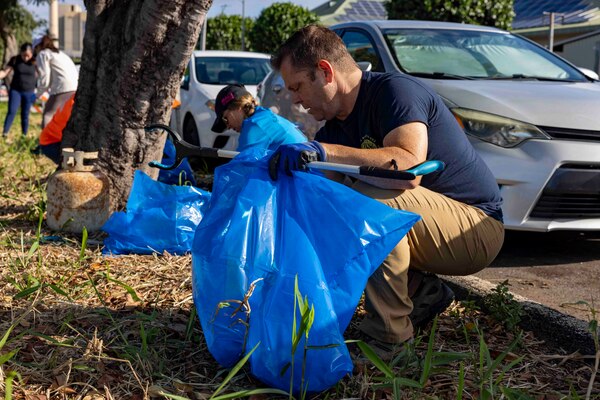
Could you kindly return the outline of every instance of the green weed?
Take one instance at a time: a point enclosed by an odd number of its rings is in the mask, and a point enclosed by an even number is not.
[[[522,306],[514,300],[514,296],[509,290],[510,283],[506,280],[496,286],[489,295],[484,298],[484,303],[490,314],[490,316],[503,325],[509,330],[514,332],[517,329],[523,315]]]

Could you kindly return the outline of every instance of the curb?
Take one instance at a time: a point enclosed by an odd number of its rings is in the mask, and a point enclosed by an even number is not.
[[[593,339],[589,331],[587,322],[558,311],[519,295],[513,293],[515,301],[522,305],[524,313],[520,325],[523,329],[532,331],[540,338],[558,348],[562,348],[568,352],[579,352],[585,355],[595,355],[596,351]],[[488,281],[472,276],[439,276],[455,293],[457,301],[469,298],[475,300],[481,307],[483,298],[491,293],[496,286]]]

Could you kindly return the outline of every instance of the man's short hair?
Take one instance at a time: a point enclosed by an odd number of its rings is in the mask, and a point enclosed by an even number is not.
[[[283,43],[271,58],[271,64],[277,70],[279,70],[284,60],[289,58],[292,66],[297,69],[304,69],[309,71],[313,80],[314,78],[314,72],[320,60],[326,60],[343,72],[348,72],[357,66],[340,37],[333,31],[325,27],[315,24],[311,24],[295,32],[287,41]]]

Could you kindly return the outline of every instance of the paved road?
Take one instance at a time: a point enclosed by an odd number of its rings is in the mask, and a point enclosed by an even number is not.
[[[475,275],[493,283],[498,283],[508,279],[511,291],[560,311],[577,317],[587,321],[590,315],[590,311],[580,311],[572,307],[561,306],[565,303],[572,303],[583,300],[594,304],[600,319],[600,232],[590,233],[557,232],[543,233],[535,233],[507,231],[505,243],[501,252],[491,266]]]

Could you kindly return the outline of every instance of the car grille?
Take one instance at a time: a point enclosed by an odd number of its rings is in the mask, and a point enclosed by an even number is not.
[[[600,195],[566,194],[543,194],[536,205],[530,216],[534,218],[543,218],[547,219],[560,218],[596,218],[600,217]]]
[[[539,126],[540,130],[541,129],[553,138],[558,139],[584,140],[589,141],[600,141],[600,131],[584,130],[561,128],[551,127],[547,127]]]
[[[571,164],[563,166],[556,171],[544,189],[541,196],[529,217],[551,219],[562,218],[566,219],[579,218],[600,218],[600,165],[578,165]]]

